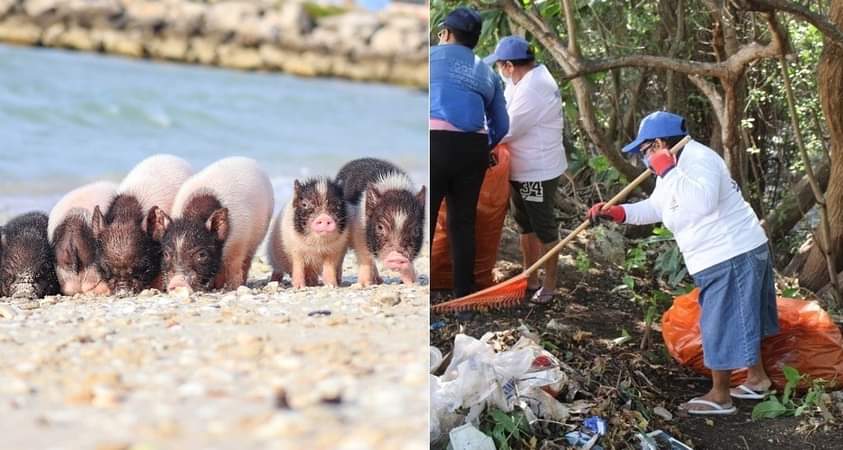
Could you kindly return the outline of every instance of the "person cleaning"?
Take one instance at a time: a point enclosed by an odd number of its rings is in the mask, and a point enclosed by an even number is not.
[[[567,165],[563,143],[563,116],[561,94],[558,85],[546,67],[537,63],[528,42],[520,36],[507,36],[500,40],[494,53],[483,59],[489,64],[495,64],[502,77],[507,81],[504,93],[510,124],[508,133],[501,142],[509,146],[511,158],[510,179],[511,191],[510,195],[511,211],[520,232],[520,241],[525,268],[534,264],[539,257],[555,246],[559,238],[555,215],[557,190],[561,175],[565,172]],[[533,273],[528,280],[528,295],[531,302],[537,304],[548,304],[555,296],[557,277],[558,254],[543,265],[545,271],[543,282],[539,284],[537,273]]]
[[[692,140],[675,156],[668,150],[686,135],[685,120],[680,116],[667,112],[655,112],[642,119],[636,139],[623,148],[624,153],[641,154],[644,162],[658,177],[654,190],[647,200],[604,208],[604,203],[593,204],[588,213],[588,219],[610,219],[617,223],[646,224],[661,222],[673,233],[690,275],[699,289],[700,321],[705,366],[712,371],[712,389],[703,396],[691,399],[679,407],[692,415],[726,415],[736,411],[730,397],[745,399],[763,399],[772,384],[764,369],[760,348],[762,339],[779,331],[772,263],[765,233],[755,213],[743,198],[738,184],[733,180],[723,159],[711,148]],[[746,382],[730,390],[730,377],[733,370],[747,368]]]
[[[490,67],[483,63],[473,52],[481,34],[482,19],[477,11],[460,6],[447,15],[438,32],[439,44],[430,48],[430,167],[431,199],[430,242],[433,243],[438,214],[443,199],[447,199],[447,228],[453,265],[454,293],[458,298],[475,291],[474,267],[476,250],[475,237],[476,210],[484,177],[490,161],[490,152],[507,133],[509,126],[501,80]]]

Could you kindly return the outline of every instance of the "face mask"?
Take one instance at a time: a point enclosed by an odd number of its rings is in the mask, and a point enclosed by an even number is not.
[[[648,169],[652,168],[650,166],[650,162],[649,157],[643,155],[642,160],[646,168],[647,167]]]

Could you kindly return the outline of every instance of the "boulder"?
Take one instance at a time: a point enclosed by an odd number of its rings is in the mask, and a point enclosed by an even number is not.
[[[225,67],[244,70],[256,70],[262,68],[262,60],[259,51],[253,48],[248,48],[237,45],[229,44],[224,44],[219,46],[217,50],[218,64]]]
[[[252,2],[242,1],[224,1],[214,4],[207,8],[205,15],[204,32],[208,35],[220,35],[226,37],[237,34],[243,28],[245,23],[252,23],[259,18],[263,11],[261,6]]]
[[[110,30],[103,30],[100,41],[102,47],[107,53],[136,58],[140,58],[144,56],[144,47],[142,34],[136,30],[124,30],[120,31]]]
[[[63,47],[84,51],[94,51],[98,46],[94,40],[89,30],[76,26],[70,25],[67,30],[58,37],[58,43]]]
[[[42,28],[24,16],[20,15],[16,15],[7,18],[0,23],[0,41],[20,45],[34,45],[39,43],[42,33]]]
[[[219,42],[211,38],[199,37],[194,37],[189,40],[189,47],[187,51],[186,58],[188,62],[192,62],[209,65],[217,64],[217,57],[216,50],[219,45]]]
[[[105,29],[113,27],[113,22],[123,15],[124,11],[122,4],[119,0],[69,0],[62,3],[71,11],[69,15],[70,22],[82,28],[98,28]]]
[[[69,3],[58,0],[28,0],[23,3],[23,11],[30,19],[41,27],[46,28],[56,23],[61,22],[72,14]]]
[[[188,43],[186,38],[170,36],[158,37],[146,40],[145,48],[147,54],[154,58],[176,61],[183,61],[187,58]]]
[[[17,0],[0,0],[0,19],[11,13],[13,9],[17,4]]]

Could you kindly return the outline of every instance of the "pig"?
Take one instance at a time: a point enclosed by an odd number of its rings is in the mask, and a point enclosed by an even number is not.
[[[327,177],[316,177],[301,182],[295,179],[293,196],[283,209],[274,219],[271,227],[268,246],[269,257],[273,270],[272,280],[279,282],[285,273],[290,274],[293,288],[317,285],[320,272],[324,286],[337,287],[341,281],[342,262],[348,247],[347,207],[342,197],[342,191],[338,185]]]
[[[351,246],[354,250],[358,265],[358,283],[364,287],[381,282],[374,259],[379,259],[388,269],[398,271],[403,284],[415,284],[416,278],[413,262],[421,250],[425,218],[426,189],[423,185],[417,192],[412,182],[405,172],[389,162],[372,158],[362,158],[350,162],[341,168],[336,178],[343,190],[343,196],[353,214],[350,222]]]
[[[103,213],[100,205],[94,208],[91,225],[92,231],[97,244],[96,260],[100,273],[110,292],[118,294],[137,293],[146,288],[163,289],[160,278],[161,246],[152,236],[156,211],[152,208],[157,207],[170,215],[177,191],[192,174],[191,165],[182,159],[172,155],[160,154],[147,158],[134,167],[120,184],[115,197]]]
[[[19,216],[11,220],[3,227],[0,239],[0,246],[3,250],[2,261],[0,261],[0,293],[4,296],[22,298],[41,298],[48,295],[55,295],[60,291],[55,271],[54,258],[47,234],[48,216],[41,212],[31,212]]]
[[[272,184],[255,160],[241,157],[231,157],[216,162],[190,178],[179,189],[172,211],[172,218],[160,208],[154,208],[153,238],[162,244],[162,281],[168,292],[183,286],[190,291],[218,288],[235,289],[246,282],[249,269],[257,249],[266,234],[273,213],[274,197]]]
[[[108,205],[116,194],[117,184],[106,181],[101,181],[82,186],[68,193],[50,211],[47,233],[55,255],[56,273],[62,294],[70,296],[80,293],[107,294],[108,290],[99,273],[96,263],[96,244],[91,227],[91,218],[95,207],[99,205]]]

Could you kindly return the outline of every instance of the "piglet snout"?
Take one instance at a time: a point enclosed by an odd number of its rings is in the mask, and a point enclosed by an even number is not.
[[[177,274],[168,280],[168,283],[166,288],[168,292],[173,292],[179,288],[186,288],[190,293],[191,287],[186,277],[181,274]]]
[[[396,251],[392,251],[385,257],[384,262],[387,267],[392,270],[402,270],[407,268],[410,264],[410,260],[405,256]]]
[[[336,221],[329,215],[324,213],[317,216],[313,221],[311,227],[312,231],[318,234],[325,234],[330,233],[336,230]]]

